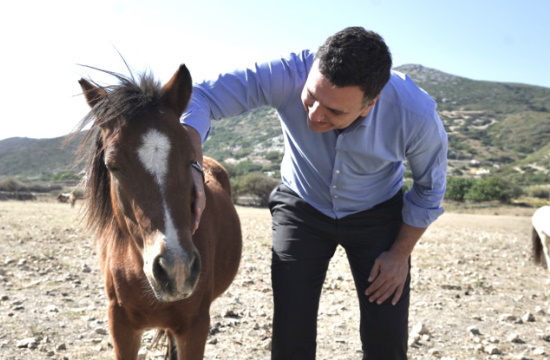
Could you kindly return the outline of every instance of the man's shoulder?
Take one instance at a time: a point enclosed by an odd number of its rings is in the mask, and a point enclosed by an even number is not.
[[[408,75],[397,71],[392,71],[389,81],[382,91],[382,98],[386,102],[390,103],[394,106],[402,107],[417,113],[423,113],[432,114],[436,107],[436,103],[430,95],[416,84]]]
[[[307,49],[300,51],[292,52],[284,59],[290,63],[294,63],[297,68],[308,73],[311,68],[315,58],[315,52]]]

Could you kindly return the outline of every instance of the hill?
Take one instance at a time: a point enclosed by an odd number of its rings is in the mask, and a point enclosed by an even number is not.
[[[449,152],[450,174],[459,175],[486,173],[502,173],[510,176],[539,175],[539,182],[550,182],[548,171],[550,167],[550,89],[528,85],[470,80],[418,65],[404,65],[395,69],[409,75],[421,87],[431,94],[438,104],[438,110],[449,136]],[[270,109],[259,109],[242,116],[213,123],[210,138],[204,145],[205,153],[215,154],[218,159],[233,162],[256,157],[262,159],[265,166],[272,170],[273,164],[268,161],[270,156],[277,159],[273,152],[282,152],[282,141],[276,113]]]
[[[438,104],[439,113],[450,138],[449,155],[451,175],[473,175],[490,172],[518,178],[526,177],[533,178],[538,182],[550,182],[550,143],[550,89],[541,87],[520,84],[478,81],[456,76],[418,65],[404,65],[395,69],[409,75],[421,87],[431,94]],[[204,145],[204,153],[224,162],[230,167],[240,167],[240,171],[260,170],[276,174],[283,150],[282,138],[277,115],[273,109],[261,108],[231,119],[213,122],[210,137]],[[68,171],[75,171],[71,167],[76,142],[62,148],[64,137],[51,139],[12,138],[0,141],[0,177],[12,176],[21,177],[42,177]]]
[[[78,173],[82,169],[75,167],[74,160],[74,153],[83,134],[79,134],[73,141],[68,142],[66,136],[48,139],[36,139],[15,137],[0,141],[0,178],[5,177],[16,177],[39,178],[47,179],[63,173]]]
[[[517,161],[547,145],[550,134],[550,89],[541,87],[518,84],[476,81],[447,74],[417,65],[406,65],[397,69],[410,76],[437,101],[440,115],[451,139],[452,152],[449,157],[477,158],[494,162],[506,162]]]

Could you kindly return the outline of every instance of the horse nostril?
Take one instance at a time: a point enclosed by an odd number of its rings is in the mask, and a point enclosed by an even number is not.
[[[165,268],[165,260],[162,256],[158,255],[155,259],[153,263],[153,274],[155,278],[158,282],[167,286],[169,285],[169,280],[168,275]]]

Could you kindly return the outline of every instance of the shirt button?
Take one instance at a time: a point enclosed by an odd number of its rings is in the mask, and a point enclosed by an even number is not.
[[[336,174],[340,174],[340,170],[336,170]]]
[[[337,197],[338,199],[338,195],[337,195],[332,196],[336,199]]]
[[[335,189],[338,187],[335,185],[333,185],[332,188]]]

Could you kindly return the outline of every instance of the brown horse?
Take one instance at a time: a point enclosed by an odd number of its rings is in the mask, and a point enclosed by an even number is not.
[[[108,303],[109,326],[116,359],[136,359],[141,343],[141,337],[144,329],[155,328],[168,335],[168,352],[171,359],[202,359],[210,325],[209,309],[212,301],[227,289],[235,277],[240,261],[242,243],[239,219],[232,202],[228,175],[221,165],[209,158],[204,158],[206,206],[199,228],[193,233],[194,218],[193,205],[195,191],[192,176],[192,165],[195,155],[187,131],[178,120],[189,101],[192,87],[190,74],[183,64],[170,81],[162,87],[148,74],[141,74],[138,80],[109,72],[121,82],[116,86],[103,87],[84,79],[79,80],[86,99],[92,110],[79,125],[79,130],[92,123],[85,143],[93,142],[92,146],[80,146],[87,158],[85,196],[87,225],[95,234]]]
[[[76,196],[73,191],[70,193],[59,193],[56,199],[61,203],[68,203],[72,206],[70,207],[74,207],[76,202]]]

